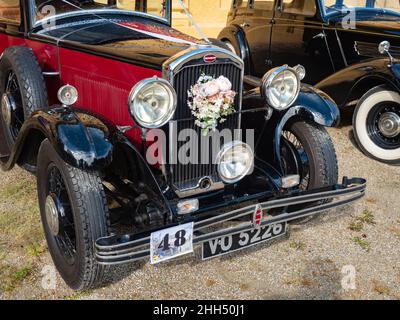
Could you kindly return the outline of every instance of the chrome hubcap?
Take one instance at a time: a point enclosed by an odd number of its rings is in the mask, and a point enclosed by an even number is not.
[[[57,204],[54,196],[53,195],[49,195],[46,200],[45,209],[47,223],[49,227],[49,228],[53,234],[55,236],[59,235],[60,230],[59,219],[59,212]]]
[[[380,118],[378,124],[379,129],[383,135],[389,138],[391,138],[395,137],[400,134],[400,116],[393,112],[385,112]]]
[[[5,93],[4,93],[1,99],[1,109],[2,117],[6,125],[10,126],[11,125],[12,117],[12,103],[10,100],[9,96]]]

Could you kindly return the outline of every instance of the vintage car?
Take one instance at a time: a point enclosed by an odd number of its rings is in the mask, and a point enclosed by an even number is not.
[[[2,170],[9,170],[17,164],[36,174],[40,211],[48,246],[55,265],[65,282],[73,289],[91,288],[101,284],[111,265],[149,259],[154,264],[193,252],[193,246],[202,245],[203,258],[208,259],[278,237],[286,233],[288,222],[303,222],[326,210],[346,205],[363,197],[367,182],[361,178],[345,179],[338,185],[338,169],[334,146],[324,126],[335,126],[339,120],[338,107],[328,96],[309,86],[299,83],[306,71],[301,66],[276,68],[266,74],[261,87],[243,92],[244,63],[238,56],[211,43],[208,39],[197,40],[171,28],[171,2],[163,0],[123,2],[83,1],[0,0],[0,69],[1,119],[0,156]],[[180,134],[189,130],[189,137]]]
[[[302,64],[307,70],[307,75],[304,81],[325,92],[333,98],[343,112],[353,113],[354,136],[360,148],[365,154],[380,161],[396,165],[400,165],[400,65],[397,59],[400,54],[400,1],[358,0],[280,0],[273,1],[257,0],[234,0],[228,19],[228,26],[220,33],[219,38],[242,57],[245,63],[248,82],[257,83],[253,77],[261,78],[265,70],[285,63],[292,64]]]

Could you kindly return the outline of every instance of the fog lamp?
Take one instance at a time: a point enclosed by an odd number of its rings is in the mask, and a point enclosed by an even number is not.
[[[224,145],[219,153],[217,157],[218,172],[221,179],[226,183],[234,183],[239,181],[245,177],[246,175],[250,174],[253,168],[254,160],[254,155],[252,150],[250,146],[244,142],[238,141],[234,141]]]

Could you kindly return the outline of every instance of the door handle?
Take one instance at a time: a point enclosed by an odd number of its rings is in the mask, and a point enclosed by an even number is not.
[[[326,34],[322,32],[318,34],[313,37],[313,39],[321,38],[325,38],[326,36]]]
[[[240,23],[240,27],[244,29],[245,28],[251,27],[250,26],[250,24],[246,22],[245,22],[241,24]]]

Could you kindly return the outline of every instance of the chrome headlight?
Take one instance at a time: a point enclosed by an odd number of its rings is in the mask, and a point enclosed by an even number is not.
[[[267,100],[270,106],[278,110],[283,110],[289,107],[294,103],[298,96],[300,89],[300,77],[296,70],[285,65],[271,70],[265,74],[262,80],[262,86],[261,90],[263,95]],[[304,71],[304,68],[300,70]]]
[[[254,157],[253,151],[249,145],[240,141],[234,141],[224,145],[219,153],[217,157],[218,172],[222,180],[226,183],[234,183],[239,181],[245,177],[246,175],[250,174],[252,169],[253,169]]]
[[[161,127],[167,123],[173,116],[177,105],[177,98],[175,90],[166,80],[154,77],[143,80],[134,86],[129,96],[129,109],[131,114],[139,125],[145,128],[153,129]]]

